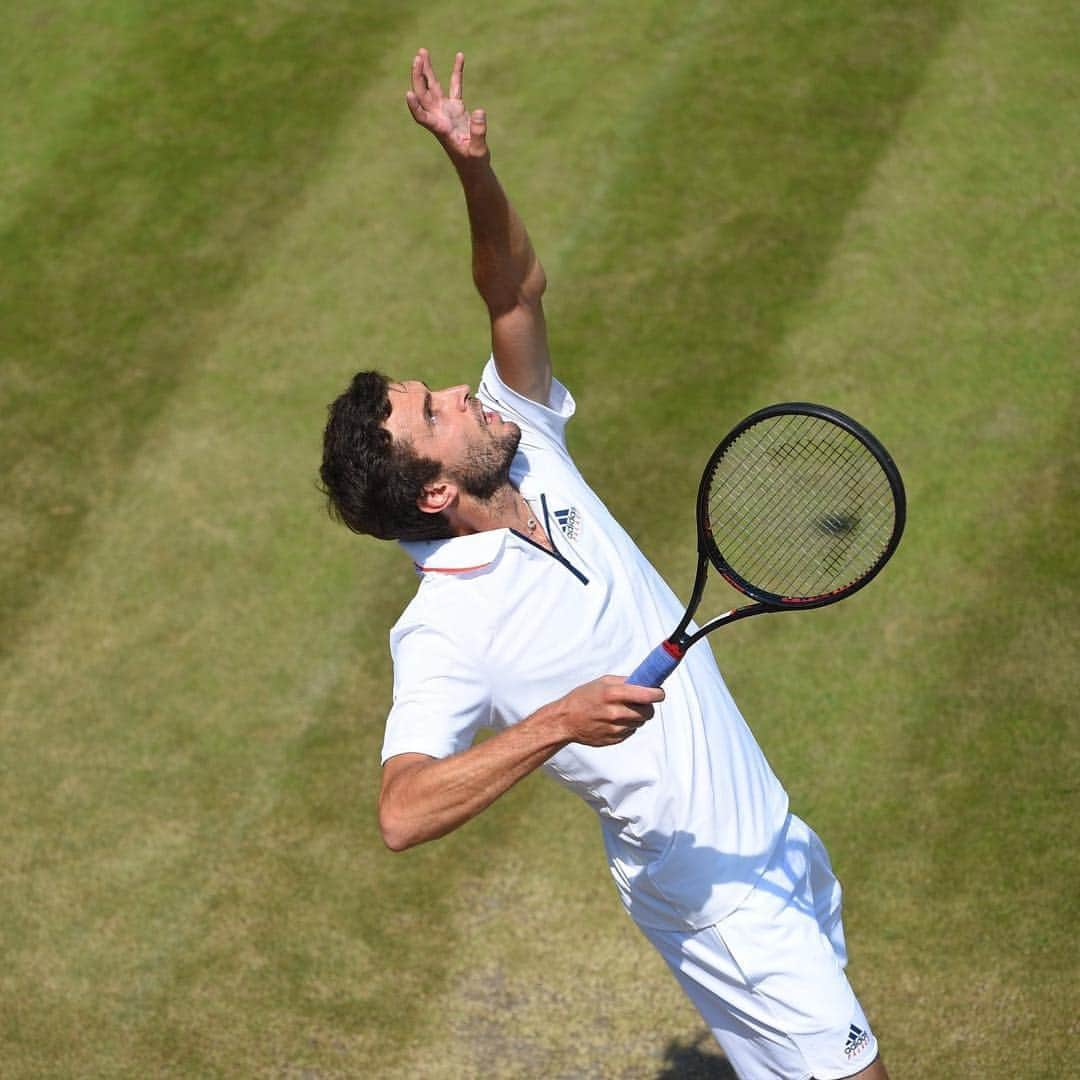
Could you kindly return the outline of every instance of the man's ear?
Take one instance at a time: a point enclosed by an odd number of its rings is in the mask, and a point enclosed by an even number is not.
[[[457,501],[458,493],[456,485],[444,478],[440,478],[424,486],[417,500],[417,506],[422,512],[434,514],[442,513],[454,505]]]

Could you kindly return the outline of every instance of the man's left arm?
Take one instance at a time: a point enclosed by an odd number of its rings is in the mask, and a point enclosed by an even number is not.
[[[547,279],[524,226],[492,168],[486,138],[486,114],[481,108],[467,113],[461,98],[464,55],[456,54],[448,95],[444,93],[435,76],[427,50],[421,48],[414,59],[411,72],[412,88],[405,97],[415,120],[435,135],[456,169],[465,196],[472,241],[472,266],[474,282],[489,311],[492,336],[492,350],[500,377],[512,390],[542,404],[548,404],[552,373],[542,301]]]

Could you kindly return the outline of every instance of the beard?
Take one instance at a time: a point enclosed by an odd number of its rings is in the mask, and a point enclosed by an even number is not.
[[[492,438],[483,444],[470,447],[463,463],[450,477],[467,494],[481,501],[488,501],[501,489],[508,484],[511,464],[521,438],[521,431],[515,427],[510,431]]]

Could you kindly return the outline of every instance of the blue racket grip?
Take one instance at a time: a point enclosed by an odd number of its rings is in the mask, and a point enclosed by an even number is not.
[[[652,650],[649,654],[627,678],[627,683],[640,686],[659,687],[672,672],[682,659],[682,653],[676,655],[666,647],[667,643],[663,643]]]

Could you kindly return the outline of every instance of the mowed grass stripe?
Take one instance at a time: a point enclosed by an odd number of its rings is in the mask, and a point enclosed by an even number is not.
[[[1041,1031],[1068,1029],[1068,973],[1077,963],[1068,914],[1075,863],[1054,841],[1075,812],[1075,625],[1060,602],[1076,589],[1077,558],[1054,540],[1075,530],[1076,441],[1071,416],[1075,381],[1077,272],[1071,255],[1080,239],[1078,216],[1059,188],[1074,156],[1076,69],[1069,51],[1071,16],[1049,4],[1020,12],[1003,5],[964,14],[864,200],[853,216],[828,278],[784,346],[799,396],[828,385],[859,415],[875,411],[905,474],[912,503],[908,532],[896,561],[863,598],[818,618],[836,636],[786,655],[799,665],[813,649],[821,670],[806,683],[805,711],[824,724],[807,724],[801,736],[770,720],[761,729],[791,783],[795,803],[820,823],[849,890],[849,931],[854,944],[854,972],[900,1071],[958,1076],[1051,1074],[1066,1064],[1067,1040],[1045,1039]],[[798,643],[787,627],[770,624],[764,644],[745,633],[733,650]],[[741,700],[767,713],[778,687],[753,677]],[[837,730],[853,703],[859,711]]]
[[[5,817],[20,825],[7,872],[22,899],[4,928],[16,960],[8,985],[35,987],[6,1020],[13,1044],[60,1070],[82,1061],[143,1076],[148,1068],[196,1072],[344,1060],[353,1072],[370,1059],[369,1045],[391,1017],[398,1025],[432,993],[452,937],[440,915],[440,895],[455,895],[455,875],[476,874],[449,850],[431,849],[407,865],[382,856],[371,813],[378,747],[387,703],[386,630],[413,584],[407,563],[391,546],[366,546],[320,519],[313,483],[323,402],[368,353],[406,354],[418,341],[406,314],[418,312],[413,262],[397,251],[390,286],[377,241],[395,233],[373,203],[390,190],[399,209],[401,176],[420,157],[449,202],[457,202],[451,175],[409,123],[401,101],[402,72],[415,41],[394,48],[394,65],[351,115],[343,160],[326,163],[323,190],[306,192],[287,231],[268,246],[266,271],[249,277],[221,317],[228,325],[155,420],[118,500],[92,517],[76,567],[57,570],[39,601],[36,621],[8,664],[5,759],[20,787],[9,789]],[[386,324],[391,343],[362,337],[364,357],[348,360],[352,333]],[[44,1037],[74,1013],[81,1037],[61,1046]],[[467,291],[467,259],[457,253],[455,275]],[[485,333],[474,301],[472,340]],[[411,148],[372,156],[371,144]],[[421,932],[435,927],[441,951]]]
[[[320,523],[313,485],[323,390],[297,409],[274,368],[261,368],[276,327],[251,331],[266,314],[253,301],[235,337],[227,333],[210,366],[192,339],[184,378],[162,413],[145,419],[144,445],[109,507],[96,506],[72,566],[56,565],[39,594],[35,623],[5,663],[3,819],[9,825],[5,877],[11,902],[0,930],[6,945],[4,1046],[21,1048],[28,1073],[108,1074],[241,1068],[249,1043],[270,1054],[268,997],[289,1003],[291,991],[254,973],[266,962],[260,917],[235,896],[259,903],[273,859],[258,831],[272,817],[280,777],[273,772],[309,719],[306,706],[335,683],[320,641],[304,640],[314,627],[345,650],[356,614],[311,538]],[[291,877],[282,887],[273,941],[288,942],[300,906]],[[307,947],[341,965],[365,945],[359,934],[344,940],[329,926],[334,942],[310,939]],[[347,791],[350,809],[362,804],[368,851],[377,843],[370,822],[371,800]],[[380,655],[393,609],[366,612],[379,626]],[[286,945],[281,979],[297,977]],[[363,964],[348,969],[362,993]],[[354,55],[358,72],[369,73],[371,61]],[[285,635],[276,645],[267,630],[276,625]],[[79,405],[110,408],[95,395]],[[288,292],[293,267],[280,267]],[[303,607],[316,594],[323,611]],[[362,89],[361,74],[341,81]],[[297,566],[296,551],[309,553],[310,561]],[[278,461],[289,476],[283,491]]]
[[[125,55],[126,37],[144,17],[152,16],[152,9],[128,0],[102,0],[91,8],[74,0],[59,0],[45,8],[38,4],[12,3],[6,9],[5,33],[0,41],[0,99],[4,112],[4,138],[0,142],[0,188],[5,194],[0,206],[0,231],[18,216],[22,196],[45,172],[89,109],[94,90],[119,57]]]
[[[128,462],[141,450],[148,425],[175,389],[191,361],[221,327],[215,314],[265,248],[282,213],[299,195],[389,34],[408,14],[378,4],[317,6],[298,12],[268,2],[231,13],[213,0],[183,6],[115,7],[115,33],[124,48],[110,50],[110,65],[84,92],[84,109],[59,111],[67,130],[56,133],[48,165],[25,183],[0,236],[5,273],[0,293],[0,372],[4,417],[0,446],[6,507],[0,530],[5,556],[0,576],[0,648],[8,650],[20,634],[20,615],[76,542],[86,512],[116,496]]]
[[[735,9],[703,4],[695,22],[675,37],[667,78],[639,102],[640,125],[622,146],[616,180],[603,206],[593,208],[587,231],[569,264],[575,287],[552,332],[591,421],[574,432],[584,456],[597,462],[596,482],[622,517],[640,532],[646,551],[662,552],[672,543],[671,516],[681,495],[690,506],[702,458],[729,427],[763,401],[762,384],[777,381],[776,349],[789,328],[793,308],[816,289],[847,219],[891,140],[956,9],[953,4],[819,6],[770,4]],[[666,515],[655,506],[658,488],[671,501]],[[631,377],[612,380],[609,373],[626,371]]]

